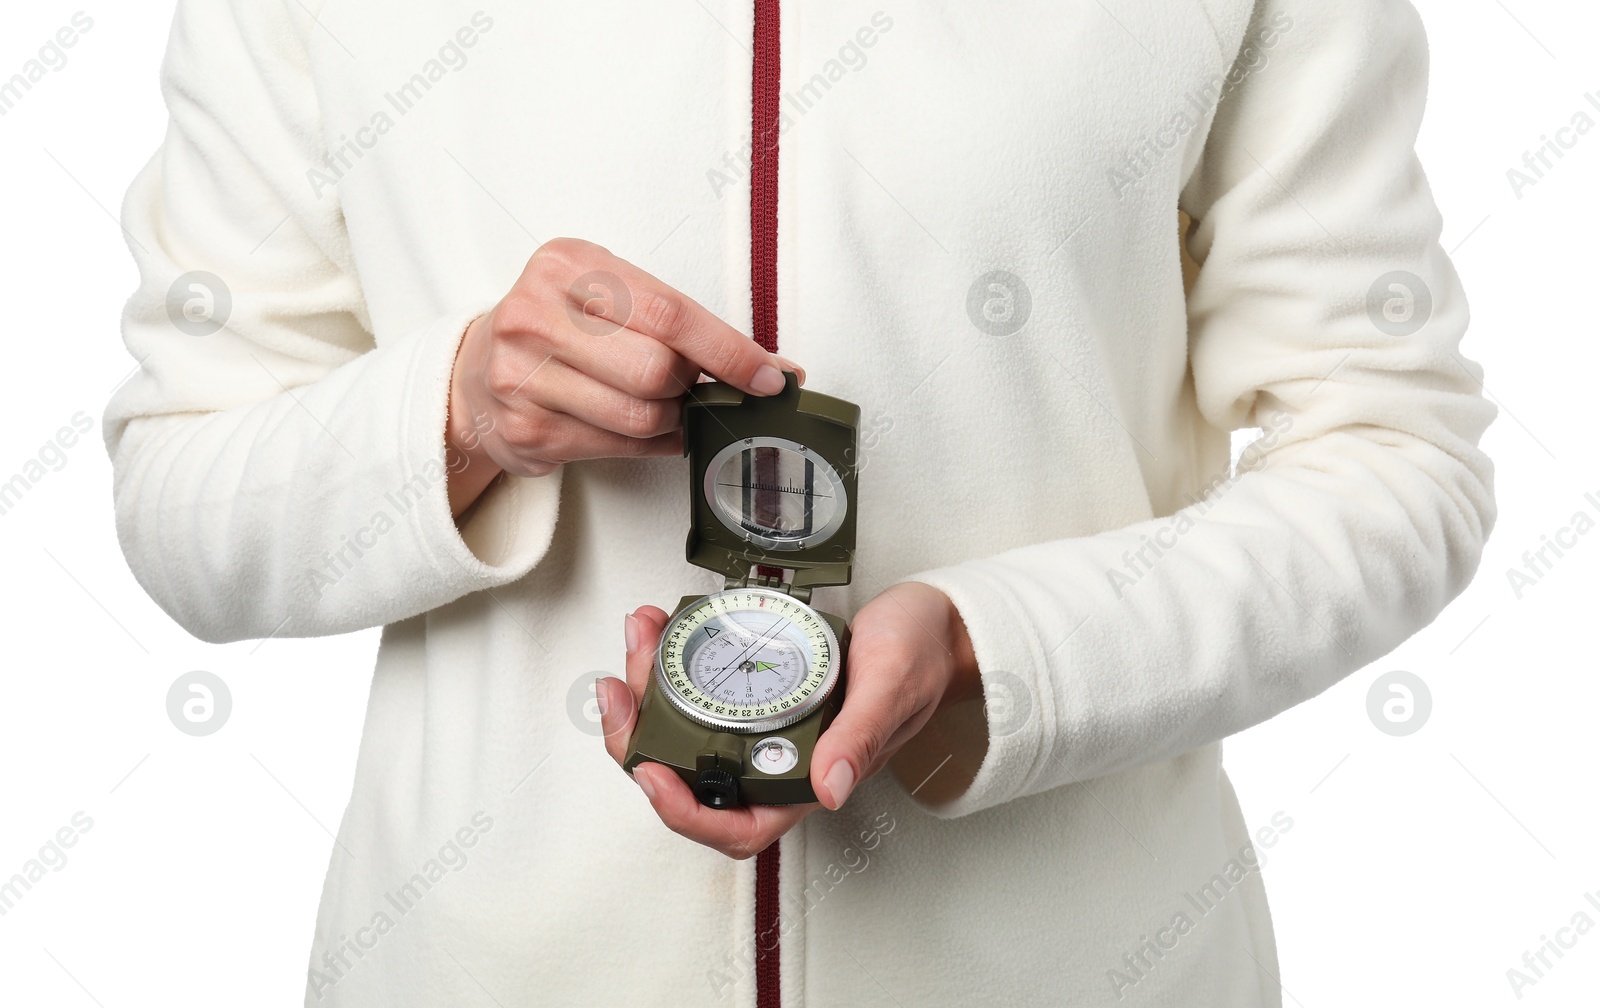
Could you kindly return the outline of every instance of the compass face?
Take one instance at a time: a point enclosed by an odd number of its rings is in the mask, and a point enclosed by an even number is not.
[[[831,627],[814,609],[779,591],[759,588],[734,588],[705,597],[674,619],[665,630],[655,663],[659,684],[673,705],[691,719],[706,726],[734,732],[764,732],[790,725],[814,711],[828,695],[838,678],[837,641]]]

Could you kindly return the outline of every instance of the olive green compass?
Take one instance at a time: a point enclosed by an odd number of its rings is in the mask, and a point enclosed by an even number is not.
[[[725,575],[722,591],[682,598],[665,626],[624,764],[627,771],[646,761],[671,766],[709,808],[816,802],[808,777],[813,747],[840,707],[849,630],[845,620],[810,607],[813,587],[849,584],[854,547],[858,406],[800,387],[794,372],[785,372],[785,390],[771,397],[751,396],[724,382],[699,382],[685,397],[683,427],[686,454],[690,457],[692,525],[685,545],[688,562]],[[790,581],[760,572],[758,566],[794,572]]]

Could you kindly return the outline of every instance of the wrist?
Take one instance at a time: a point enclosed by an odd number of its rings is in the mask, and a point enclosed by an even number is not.
[[[939,705],[940,709],[969,700],[981,700],[983,696],[983,685],[971,638],[964,620],[952,601],[944,595],[948,612],[947,646],[950,652],[950,678]]]
[[[958,608],[942,591],[917,583],[936,595],[943,617],[935,633],[946,653],[944,688],[934,713],[916,735],[907,740],[890,762],[892,772],[905,790],[925,805],[940,806],[957,798],[969,788],[986,756],[988,747],[983,685],[970,635]]]
[[[914,619],[944,653],[942,663],[944,679],[937,706],[938,710],[973,699],[982,700],[983,688],[972,641],[966,625],[954,602],[943,591],[923,582],[910,581],[895,585],[888,593],[901,593],[903,609],[917,614]]]
[[[483,437],[493,429],[493,421],[487,413],[475,411],[472,405],[475,400],[469,393],[471,362],[482,356],[481,341],[488,316],[481,316],[470,324],[461,341],[451,375],[445,430],[445,458],[448,475],[448,493],[452,513],[457,516],[474,501],[502,470],[487,452]]]

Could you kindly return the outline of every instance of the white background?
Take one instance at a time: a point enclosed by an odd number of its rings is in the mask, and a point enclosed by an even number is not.
[[[334,830],[347,800],[376,634],[207,646],[190,638],[142,594],[115,545],[99,411],[133,364],[118,342],[117,316],[136,279],[114,217],[130,179],[158,145],[166,121],[156,84],[172,0],[124,0],[87,11],[95,24],[54,71],[1,118],[0,274],[6,312],[0,483],[12,476],[80,410],[97,426],[0,521],[5,600],[0,677],[0,881],[13,874],[80,810],[93,822],[54,870],[0,918],[0,1002],[9,1005],[287,1005],[301,1002],[312,923]],[[1584,109],[1600,123],[1600,62],[1593,57],[1600,19],[1593,4],[1531,0],[1421,0],[1433,47],[1432,94],[1420,147],[1474,311],[1465,354],[1485,364],[1487,389],[1503,411],[1485,441],[1496,462],[1500,516],[1476,582],[1435,622],[1396,652],[1314,700],[1228,742],[1227,762],[1252,829],[1284,811],[1294,826],[1264,855],[1288,1005],[1499,1005],[1519,1002],[1505,973],[1582,910],[1600,924],[1600,850],[1594,774],[1600,695],[1595,679],[1600,529],[1587,535],[1518,600],[1505,573],[1583,511],[1600,520],[1600,457],[1595,442],[1600,128],[1585,136],[1535,185],[1515,195],[1506,172]],[[232,718],[211,737],[185,736],[167,719],[166,692],[176,676],[198,668],[221,674],[233,693]],[[1591,1005],[1600,987],[1600,932],[1577,940],[1520,999],[1532,1005]],[[0,17],[0,79],[18,70],[80,7],[53,1],[7,5]],[[1368,688],[1395,668],[1419,674],[1431,692],[1432,716],[1404,738],[1381,733],[1367,715]]]

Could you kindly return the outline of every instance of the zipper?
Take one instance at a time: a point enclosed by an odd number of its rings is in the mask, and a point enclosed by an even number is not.
[[[750,181],[751,271],[753,337],[767,352],[777,352],[777,257],[778,147],[780,120],[780,69],[779,0],[754,0],[752,79],[752,155]],[[779,909],[779,840],[757,854],[754,909],[756,1008],[781,1008]],[[757,575],[781,578],[780,569],[758,566]]]

